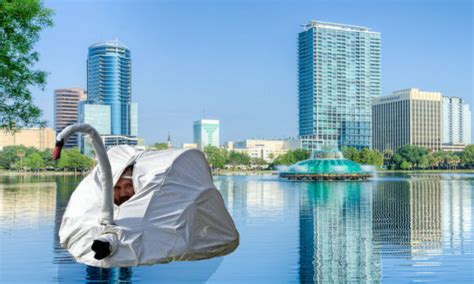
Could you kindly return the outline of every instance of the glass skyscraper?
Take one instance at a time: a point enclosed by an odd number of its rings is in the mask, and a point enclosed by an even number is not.
[[[95,44],[89,47],[87,63],[87,76],[88,98],[88,103],[109,105],[111,110],[111,134],[116,135],[131,135],[131,82],[131,63],[130,50],[123,44],[117,40]]]
[[[220,137],[219,130],[219,120],[201,119],[193,123],[193,131],[194,143],[196,143],[198,147],[202,150],[209,145],[219,147],[219,135]]]
[[[343,146],[354,147],[359,149],[372,147],[372,137],[371,130],[372,126],[371,103],[372,98],[379,96],[381,91],[380,86],[381,73],[380,62],[380,33],[371,31],[367,28],[355,26],[314,21],[310,21],[299,34],[298,41],[298,97],[299,119],[299,137],[302,141],[302,147],[308,149],[339,148]]]

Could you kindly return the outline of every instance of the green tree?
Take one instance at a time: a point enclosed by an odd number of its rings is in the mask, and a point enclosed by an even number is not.
[[[428,154],[428,150],[425,148],[419,146],[411,145],[404,145],[397,150],[396,153],[401,156],[402,160],[403,161],[407,161],[414,165],[418,168],[420,161],[421,157],[422,157]],[[396,163],[400,165],[402,164],[400,163]]]
[[[59,169],[68,170],[68,169],[73,170],[76,172],[79,170],[87,170],[93,167],[95,163],[93,159],[81,154],[77,148],[67,149],[61,152],[61,156],[58,162],[57,166]]]
[[[311,151],[304,149],[295,149],[297,150],[293,150],[293,155],[297,162],[309,159],[311,155]]]
[[[17,147],[13,146],[5,146],[1,152],[0,150],[0,167],[3,169],[12,169],[14,165],[19,159],[17,155]]]
[[[212,168],[217,168],[221,169],[225,166],[227,159],[227,152],[223,149],[221,149],[217,147],[209,145],[204,148],[204,152],[209,163]]]
[[[302,149],[298,149],[294,150],[290,150],[286,153],[278,156],[272,161],[272,165],[291,165],[300,161],[305,160],[310,158],[311,154],[312,153],[308,150]]]
[[[240,153],[235,151],[231,151],[228,156],[226,163],[234,166],[239,165],[250,165],[250,163],[251,159],[249,155],[245,153]]]
[[[379,152],[375,150],[372,150],[368,148],[363,148],[359,153],[359,163],[370,165],[375,165],[373,166],[379,167],[383,165],[384,158],[382,153]]]
[[[40,118],[41,114],[41,110],[33,104],[30,87],[37,87],[44,89],[46,82],[46,72],[35,69],[36,64],[39,60],[39,56],[38,52],[34,51],[34,45],[39,39],[40,32],[45,28],[52,26],[52,19],[53,11],[44,7],[43,3],[39,0],[16,0],[8,1],[2,0],[0,3],[0,128],[13,131],[19,126],[30,126],[36,124],[45,124]]]
[[[166,143],[156,143],[152,146],[157,150],[164,150],[168,149],[168,144]]]
[[[465,167],[470,168],[474,168],[474,144],[469,144],[471,145],[466,146],[463,152],[462,153],[461,160]]]
[[[69,155],[69,151],[67,150],[62,150],[60,158],[57,163],[57,167],[60,169],[67,170],[69,167],[70,162],[68,161],[70,160]]]
[[[45,167],[45,162],[43,158],[40,153],[36,152],[34,152],[26,157],[22,166],[30,169],[37,170],[44,169]]]
[[[73,169],[74,169],[74,172],[77,172],[77,170],[82,170],[87,169],[87,165],[85,163],[86,160],[85,160],[83,155],[81,154],[77,148],[72,148],[74,149],[67,150],[69,155],[68,164],[68,168]]]
[[[266,161],[262,158],[251,158],[251,164],[254,165],[268,165],[267,161]]]
[[[458,168],[461,162],[461,160],[460,156],[453,154],[451,160],[451,165],[456,169]]]
[[[54,169],[56,162],[53,160],[52,155],[52,150],[48,149],[41,151],[40,154],[42,157],[45,163],[45,168],[52,169]]]
[[[429,167],[430,165],[430,159],[427,157],[430,157],[430,155],[426,155],[422,157],[421,156],[419,163],[419,167],[423,169],[425,169]]]
[[[345,145],[342,149],[343,157],[350,160],[357,162],[361,162],[360,159],[360,154],[358,150],[356,148],[352,147],[345,147]]]
[[[278,156],[273,160],[272,165],[291,165],[297,162],[297,160],[292,151],[291,150],[286,153]]]
[[[403,161],[400,165],[400,169],[404,170],[408,170],[412,168],[412,164],[411,163],[407,161]]]

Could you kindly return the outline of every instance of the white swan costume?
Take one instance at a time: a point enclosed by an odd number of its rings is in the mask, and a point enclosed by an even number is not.
[[[129,146],[118,146],[110,149],[104,158],[105,149],[100,138],[95,129],[86,124],[76,124],[64,129],[58,136],[54,157],[58,158],[64,141],[77,131],[90,134],[100,163],[79,185],[73,193],[64,214],[59,232],[60,242],[72,255],[79,262],[102,268],[148,265],[179,260],[196,260],[225,255],[235,250],[239,243],[239,236],[233,221],[225,207],[223,199],[213,183],[209,166],[202,152],[196,149],[181,150],[141,151]],[[133,179],[135,194],[128,200],[119,206],[113,204],[113,187],[126,167],[134,164]],[[96,239],[110,243],[110,255],[100,260],[95,258],[91,245]],[[107,170],[107,160],[110,160],[111,171]]]

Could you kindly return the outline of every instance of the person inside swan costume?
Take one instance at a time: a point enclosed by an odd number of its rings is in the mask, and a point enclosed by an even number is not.
[[[85,177],[72,194],[63,217],[59,233],[60,243],[77,261],[88,265],[105,268],[145,265],[181,260],[194,260],[205,259],[228,254],[234,251],[239,245],[239,234],[219,192],[213,184],[210,168],[203,153],[196,149],[177,149],[158,151],[141,151],[126,145],[113,147],[107,153],[100,136],[94,128],[87,124],[75,124],[65,128],[57,137],[53,158],[59,160],[62,147],[69,137],[77,132],[88,134],[91,138],[99,164]]]

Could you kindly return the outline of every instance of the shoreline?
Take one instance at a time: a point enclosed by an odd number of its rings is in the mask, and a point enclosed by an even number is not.
[[[83,176],[87,175],[90,171],[85,172],[61,171],[43,171],[35,172],[13,171],[0,171],[0,176]],[[376,174],[391,174],[402,173],[406,174],[429,173],[474,173],[474,169],[466,169],[448,170],[445,169],[441,170],[380,170],[376,171]],[[278,172],[273,170],[242,171],[242,170],[233,171],[229,170],[221,170],[219,171],[213,171],[211,175],[218,176],[255,176],[274,175],[278,175]]]
[[[83,176],[88,175],[89,171],[83,173],[78,171],[79,172],[67,171],[44,171],[34,172],[14,171],[0,171],[0,176]]]

